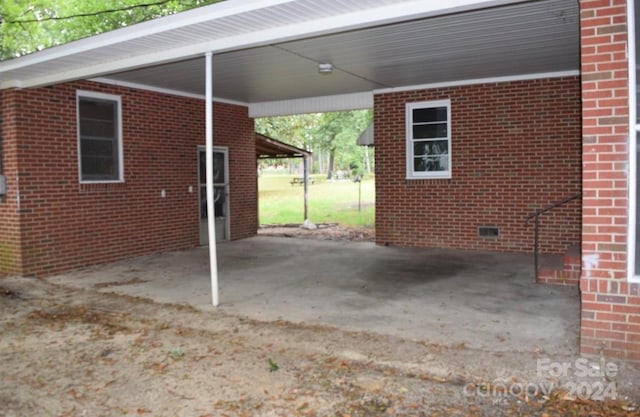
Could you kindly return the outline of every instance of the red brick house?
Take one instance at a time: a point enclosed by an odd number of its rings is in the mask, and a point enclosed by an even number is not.
[[[539,216],[539,252],[576,260],[563,269],[540,268],[540,280],[579,284],[582,301],[581,351],[640,361],[640,258],[637,254],[636,57],[635,2],[622,0],[462,0],[453,2],[391,1],[324,1],[322,5],[304,0],[232,0],[123,29],[0,63],[1,172],[7,183],[0,199],[0,272],[38,275],[139,254],[199,245],[202,183],[198,166],[202,147],[220,146],[216,157],[229,159],[219,187],[229,186],[227,237],[236,238],[253,235],[256,225],[255,152],[252,117],[361,108],[374,108],[377,183],[376,238],[378,244],[519,252],[530,252],[534,245],[534,212],[550,208]],[[219,212],[212,199],[208,207]]]
[[[73,268],[154,252],[190,248],[200,244],[200,210],[199,147],[204,146],[204,100],[83,81],[76,81],[35,89],[10,89],[0,91],[3,168],[7,181],[7,193],[0,199],[0,271],[13,274],[30,275],[45,275]],[[229,238],[236,239],[255,235],[257,226],[257,193],[254,125],[244,106],[216,102],[214,123],[218,126],[215,136],[216,145],[228,159],[229,186],[234,192],[226,207],[215,210],[229,212]],[[114,140],[115,154],[105,155],[89,148],[104,142],[111,146]],[[92,159],[101,158],[109,164],[107,168]]]

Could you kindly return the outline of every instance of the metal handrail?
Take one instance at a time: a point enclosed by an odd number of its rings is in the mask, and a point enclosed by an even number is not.
[[[534,271],[534,282],[536,282],[538,276],[539,266],[539,216],[555,208],[563,205],[576,199],[581,197],[583,193],[579,192],[560,201],[551,204],[541,209],[539,209],[528,215],[526,219],[526,223],[527,225],[532,218],[534,219],[534,260],[535,264]]]

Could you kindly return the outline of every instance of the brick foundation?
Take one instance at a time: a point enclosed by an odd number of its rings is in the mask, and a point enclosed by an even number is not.
[[[581,271],[581,257],[580,250],[578,245],[572,245],[564,255],[546,255],[550,258],[547,265],[544,258],[540,263],[540,267],[536,279],[536,283],[545,284],[578,286],[580,281]]]

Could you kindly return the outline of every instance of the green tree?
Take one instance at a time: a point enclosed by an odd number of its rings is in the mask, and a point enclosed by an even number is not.
[[[220,1],[216,0],[90,0],[0,0],[0,60],[10,59],[51,47],[137,23]]]
[[[311,150],[311,140],[310,133],[315,129],[320,118],[320,114],[301,114],[297,115],[274,117],[269,117],[256,119],[255,126],[256,132],[288,144],[307,150]],[[298,167],[299,160],[293,161],[289,160],[289,169],[292,173]],[[277,162],[269,159],[260,162],[262,169],[269,165],[272,165]]]
[[[321,113],[314,113],[312,114],[304,114],[285,116],[260,118],[256,120],[256,130],[257,132],[297,147],[305,149],[310,149],[312,139],[311,134],[317,127],[321,119]]]
[[[372,120],[372,112],[369,110],[352,110],[354,111],[323,113],[317,128],[313,133],[313,140],[315,145],[319,148],[327,152],[329,156],[327,171],[327,179],[332,179],[335,173],[336,169],[346,169],[353,173],[355,171],[361,172],[364,155],[364,150],[356,144],[357,138],[366,128]]]
[[[353,111],[305,114],[288,116],[260,118],[256,120],[256,131],[273,138],[295,146],[313,151],[319,172],[326,173],[329,179],[333,178],[336,169],[344,170],[354,173],[362,173],[364,166],[369,164],[364,159],[369,156],[367,150],[356,144],[357,139],[372,120],[372,112],[368,110],[357,110]],[[324,161],[323,154],[328,156],[328,161]]]

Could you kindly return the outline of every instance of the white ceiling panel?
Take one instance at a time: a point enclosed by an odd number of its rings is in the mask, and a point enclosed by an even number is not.
[[[579,14],[577,0],[508,1],[452,0],[444,3],[409,0],[313,0],[229,0],[224,8],[203,8],[186,13],[187,25],[172,24],[171,17],[145,23],[142,29],[129,28],[132,32],[117,35],[103,46],[92,48],[80,42],[73,51],[50,59],[25,57],[32,65],[0,64],[0,86],[4,77],[17,76],[27,85],[40,85],[55,78],[52,68],[73,78],[88,74],[105,77],[115,82],[134,84],[204,96],[204,60],[202,51],[214,50],[214,95],[222,99],[246,103],[263,103],[371,92],[375,90],[463,80],[579,70]],[[331,75],[320,75],[317,70],[318,62],[331,62],[335,68]],[[215,18],[197,15],[215,10]],[[452,10],[439,10],[443,3]],[[483,7],[472,11],[474,3]],[[310,26],[304,37],[305,26]]]
[[[281,46],[295,53],[320,61],[331,61],[337,68],[354,73],[388,87],[446,81],[458,78],[515,75],[529,72],[547,72],[577,69],[579,60],[577,3],[569,1],[532,3],[428,19],[306,40],[288,43]]]
[[[578,20],[577,2],[570,0],[547,0],[513,5],[399,23],[219,54],[214,57],[214,93],[216,97],[250,103],[364,92],[380,89],[472,79],[575,70],[579,69]],[[115,80],[145,84],[204,95],[204,59],[193,60],[121,73],[109,77]],[[332,75],[320,75],[317,71],[318,62],[331,62],[335,67]]]
[[[12,60],[0,62],[0,88],[5,88],[8,83],[31,85],[46,84],[48,80],[60,79],[50,72],[77,74],[92,76],[100,75],[100,68],[107,74],[114,68],[131,68],[193,57],[208,51],[229,50],[269,43],[270,39],[299,38],[309,34],[350,26],[341,20],[353,18],[353,25],[365,25],[373,20],[384,21],[388,5],[416,4],[416,0],[367,0],[365,8],[362,2],[350,0],[227,0],[215,4],[119,29],[66,44]],[[420,9],[438,9],[430,2],[418,2]],[[80,66],[73,64],[75,56],[81,57],[85,62]],[[455,0],[464,3],[481,3],[488,0]],[[404,15],[401,8],[395,12],[397,20]],[[378,16],[371,15],[371,11],[379,11]],[[162,61],[163,51],[167,60]],[[135,56],[138,60],[126,60]],[[113,61],[119,61],[119,65],[113,65]]]

